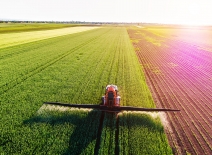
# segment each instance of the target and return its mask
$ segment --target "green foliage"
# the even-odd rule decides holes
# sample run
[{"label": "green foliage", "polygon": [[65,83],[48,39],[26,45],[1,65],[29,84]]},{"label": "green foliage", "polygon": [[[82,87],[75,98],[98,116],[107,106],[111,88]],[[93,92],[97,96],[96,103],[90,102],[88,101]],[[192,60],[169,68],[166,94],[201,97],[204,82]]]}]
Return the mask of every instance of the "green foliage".
[{"label": "green foliage", "polygon": [[103,155],[104,154],[106,155],[111,154],[109,155],[115,154],[115,136],[116,132],[115,134],[116,128],[116,115],[111,113],[105,113],[105,117],[103,123],[103,127],[101,136],[101,140],[99,154]]},{"label": "green foliage", "polygon": [[151,115],[139,113],[123,112],[123,113],[119,115],[119,144],[120,154],[136,154],[134,155],[141,154],[172,154],[172,151],[168,145],[167,138],[166,140],[166,136],[164,133],[163,127],[158,116],[156,119],[155,119],[150,116]]},{"label": "green foliage", "polygon": [[[0,125],[0,153],[4,154],[93,154],[97,141],[97,135],[101,113],[96,111],[81,111],[83,110],[57,111],[39,110],[44,101],[56,101],[68,103],[82,103],[99,104],[101,97],[104,92],[104,87],[108,84],[114,84],[118,85],[120,92],[122,105],[127,105],[149,107],[155,107],[139,63],[132,46],[125,28],[112,28],[104,28],[68,35],[38,41],[4,48],[0,48],[0,68],[1,72],[0,91]],[[134,150],[138,152],[141,149],[133,149],[137,146],[141,144],[143,148],[152,148],[152,144],[151,139],[159,141],[163,145],[167,145],[167,141],[165,140],[164,135],[162,128],[153,122],[149,125],[153,126],[153,131],[139,124],[140,116],[132,117],[129,115],[131,121],[138,122],[138,127],[135,123],[131,125],[125,122],[131,123],[127,118],[121,118],[120,134],[120,148],[122,153],[125,148],[130,154]],[[116,145],[114,139],[116,130],[115,125],[116,121],[114,116],[105,114],[100,142],[99,154],[113,154]],[[144,143],[142,138],[136,140],[134,144],[127,134],[131,130],[133,138],[137,134],[140,136],[147,136],[150,140],[148,143]],[[155,129],[158,137],[151,136],[155,134]],[[152,149],[152,152],[160,150],[160,149]],[[136,145],[131,146],[129,142]],[[165,147],[161,146],[161,150]]]}]

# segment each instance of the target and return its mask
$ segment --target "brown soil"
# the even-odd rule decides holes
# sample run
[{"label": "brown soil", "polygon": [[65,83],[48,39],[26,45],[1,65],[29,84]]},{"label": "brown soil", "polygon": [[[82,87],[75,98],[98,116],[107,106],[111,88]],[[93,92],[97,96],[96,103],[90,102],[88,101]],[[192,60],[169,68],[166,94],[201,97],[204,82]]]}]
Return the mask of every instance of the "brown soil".
[{"label": "brown soil", "polygon": [[180,112],[173,112],[167,113],[167,118],[170,124],[166,127],[166,131],[171,146],[172,146],[174,154],[184,154],[188,153],[195,154],[212,154],[212,79],[212,52],[202,50],[196,42],[188,41],[189,39],[169,37],[170,33],[165,36],[156,35],[145,29],[133,28],[135,29],[128,29],[128,33],[134,47],[137,55],[145,73],[146,79],[158,108],[169,108],[180,109]]}]

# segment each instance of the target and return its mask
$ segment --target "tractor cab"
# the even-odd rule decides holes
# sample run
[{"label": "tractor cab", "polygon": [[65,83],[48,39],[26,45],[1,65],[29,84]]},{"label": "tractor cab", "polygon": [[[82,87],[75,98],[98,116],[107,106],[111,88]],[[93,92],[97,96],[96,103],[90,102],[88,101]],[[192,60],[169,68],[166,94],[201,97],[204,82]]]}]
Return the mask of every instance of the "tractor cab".
[{"label": "tractor cab", "polygon": [[115,107],[119,107],[120,105],[120,96],[118,94],[118,87],[115,85],[107,85],[106,87],[105,94],[106,95],[102,96],[102,105],[106,106],[110,108]]}]

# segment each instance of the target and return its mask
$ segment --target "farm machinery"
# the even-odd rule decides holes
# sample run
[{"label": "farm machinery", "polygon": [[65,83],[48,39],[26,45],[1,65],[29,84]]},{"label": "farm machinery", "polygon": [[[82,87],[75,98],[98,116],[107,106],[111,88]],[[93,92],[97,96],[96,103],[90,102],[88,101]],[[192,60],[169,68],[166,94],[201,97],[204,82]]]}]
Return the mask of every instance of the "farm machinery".
[{"label": "farm machinery", "polygon": [[96,109],[107,112],[118,113],[124,111],[145,111],[149,112],[156,111],[179,111],[181,110],[173,109],[155,108],[146,108],[140,107],[124,106],[120,106],[120,100],[121,98],[118,92],[118,88],[116,85],[110,84],[112,85],[107,85],[105,90],[105,94],[106,95],[102,96],[102,101],[100,105],[90,104],[72,104],[56,102],[44,102],[44,104],[52,105],[56,105],[69,107],[82,108],[89,108]]}]

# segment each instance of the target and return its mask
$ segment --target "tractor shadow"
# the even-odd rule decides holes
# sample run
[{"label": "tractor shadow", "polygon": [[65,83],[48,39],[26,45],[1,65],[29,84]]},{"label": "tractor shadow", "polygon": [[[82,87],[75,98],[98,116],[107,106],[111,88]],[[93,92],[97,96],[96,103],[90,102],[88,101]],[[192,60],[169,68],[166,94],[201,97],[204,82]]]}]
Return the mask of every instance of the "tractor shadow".
[{"label": "tractor shadow", "polygon": [[[51,126],[53,130],[55,126],[60,126],[61,124],[61,131],[56,131],[59,132],[63,132],[64,128],[63,124],[69,124],[71,126],[70,131],[70,133],[66,131],[69,129],[65,128],[66,132],[65,132],[69,138],[68,147],[65,147],[68,149],[62,150],[62,151],[64,155],[69,155],[67,154],[76,155],[81,154],[87,148],[90,143],[94,143],[95,141],[95,147],[93,155],[94,154],[98,154],[99,145],[100,145],[99,141],[101,136],[101,132],[100,134],[101,128],[98,126],[102,126],[103,118],[102,112],[95,110],[87,111],[76,109],[77,110],[66,111],[62,111],[46,110],[37,114],[29,119],[25,120],[22,124],[34,127],[32,126],[43,124],[47,124]],[[50,132],[45,134],[53,133],[51,132],[53,131],[48,131]],[[54,131],[53,134],[57,134]],[[52,146],[46,146],[50,148]]]},{"label": "tractor shadow", "polygon": [[[133,115],[129,114],[125,116],[126,115],[121,115],[121,117],[114,117],[114,114],[110,113],[107,113],[95,110],[87,111],[79,110],[76,112],[75,110],[71,111],[55,111],[49,110],[51,111],[40,112],[42,113],[37,114],[29,119],[24,121],[23,124],[27,125],[46,124],[50,125],[53,129],[55,125],[56,126],[61,125],[61,131],[61,133],[64,127],[63,124],[71,124],[74,128],[70,133],[66,132],[69,138],[68,147],[64,150],[62,150],[62,154],[67,155],[69,154],[74,155],[83,154],[85,149],[92,143],[95,143],[95,148],[92,148],[93,154],[99,154],[99,150],[101,146],[101,137],[103,127],[111,128],[111,130],[115,128],[116,132],[115,133],[115,147],[114,154],[119,154],[119,127],[121,126],[129,128],[136,126],[145,127],[150,129],[148,130],[152,130],[161,132],[164,129],[154,121],[151,117],[146,115],[141,117],[138,115]],[[116,122],[114,126],[113,119],[106,121],[109,123],[103,123],[109,118],[116,118]],[[109,114],[112,117],[108,117]],[[81,116],[80,112],[81,111],[82,115]],[[47,153],[48,151],[50,149],[47,149]],[[48,134],[52,132],[46,133]]]}]

